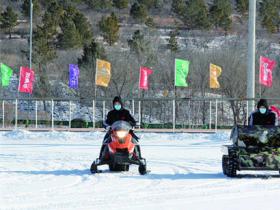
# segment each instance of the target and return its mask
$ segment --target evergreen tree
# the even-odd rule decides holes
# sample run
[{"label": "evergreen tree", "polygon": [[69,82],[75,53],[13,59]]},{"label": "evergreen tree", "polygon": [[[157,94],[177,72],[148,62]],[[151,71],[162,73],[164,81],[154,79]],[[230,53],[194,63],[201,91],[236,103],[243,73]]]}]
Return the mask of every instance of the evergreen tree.
[{"label": "evergreen tree", "polygon": [[114,13],[111,13],[111,16],[107,17],[102,17],[101,21],[99,23],[99,27],[103,34],[104,40],[110,44],[108,45],[113,45],[114,43],[118,41],[119,37],[119,24],[118,19]]},{"label": "evergreen tree", "polygon": [[186,4],[185,0],[172,0],[171,8],[172,12],[173,12],[179,16],[179,17],[183,17],[186,11]]},{"label": "evergreen tree", "polygon": [[64,49],[78,48],[78,47],[82,46],[82,39],[74,23],[71,19],[65,18],[64,18],[62,23],[60,27],[62,31],[63,32],[59,35],[59,39],[60,47],[62,47]]},{"label": "evergreen tree", "polygon": [[151,9],[152,7],[156,7],[157,6],[157,2],[159,1],[156,0],[138,0],[138,3],[144,5],[146,8]]},{"label": "evergreen tree", "polygon": [[207,29],[210,27],[210,23],[208,17],[208,10],[204,0],[190,0],[185,4],[187,4],[185,13],[184,18],[184,22],[192,29]]},{"label": "evergreen tree", "polygon": [[148,12],[146,6],[142,4],[136,3],[134,3],[131,8],[130,11],[130,15],[135,19],[141,22],[145,22],[146,19],[148,15]]},{"label": "evergreen tree", "polygon": [[177,37],[179,34],[177,29],[172,31],[171,31],[169,35],[170,36],[168,40],[168,49],[172,50],[170,51],[173,52],[177,52],[179,50],[179,46],[177,41]]},{"label": "evergreen tree", "polygon": [[132,38],[133,39],[128,40],[128,45],[130,49],[130,51],[134,52],[139,58],[143,53],[144,55],[147,49],[149,43],[145,41],[144,36],[141,32],[140,30],[136,30],[133,35]]},{"label": "evergreen tree", "polygon": [[129,0],[113,0],[113,4],[116,8],[120,9],[124,9],[128,7]]},{"label": "evergreen tree", "polygon": [[152,66],[156,65],[158,56],[153,50],[150,46],[150,42],[149,41],[145,39],[144,35],[140,30],[136,30],[133,35],[132,38],[127,41],[130,49],[130,52],[136,55],[139,65]]},{"label": "evergreen tree", "polygon": [[3,13],[1,5],[0,6],[0,27],[1,25],[3,20],[2,13]]},{"label": "evergreen tree", "polygon": [[106,59],[106,56],[104,48],[94,40],[92,40],[92,42],[88,45],[84,45],[83,49],[83,53],[81,57],[81,58],[78,59],[78,65],[83,67],[87,67],[88,66],[92,68],[93,69],[95,69],[96,59]]},{"label": "evergreen tree", "polygon": [[210,14],[212,24],[217,28],[218,27],[219,27],[223,28],[226,32],[227,31],[231,28],[232,21],[230,17],[232,13],[232,11],[231,4],[229,0],[214,0],[212,7],[211,5]]},{"label": "evergreen tree", "polygon": [[13,29],[17,24],[18,26],[17,20],[18,16],[9,5],[6,9],[6,11],[2,12],[1,16],[2,16],[1,24],[1,28],[2,28],[8,31],[10,40],[11,38],[11,34]]},{"label": "evergreen tree", "polygon": [[[38,78],[36,82],[35,87],[34,94],[37,96],[44,98],[48,96],[50,86],[45,66],[49,61],[53,60],[56,56],[56,52],[54,44],[51,36],[47,33],[47,29],[43,27],[39,26],[38,25],[34,33],[33,42],[33,55],[34,59],[33,60],[38,66],[38,70],[37,72]],[[44,108],[46,111],[46,104],[44,104]]]},{"label": "evergreen tree", "polygon": [[146,25],[151,28],[155,27],[155,24],[152,17],[148,17],[145,22],[145,26]]},{"label": "evergreen tree", "polygon": [[61,5],[59,5],[56,1],[52,1],[52,2],[48,4],[46,11],[43,16],[42,18],[42,22],[47,33],[51,35],[55,35],[57,32],[59,25],[61,24],[62,18],[65,12]]},{"label": "evergreen tree", "polygon": [[266,1],[262,1],[260,9],[261,20],[262,24],[268,31],[272,33],[279,32],[280,30],[280,1],[278,0],[264,0]]},{"label": "evergreen tree", "polygon": [[83,44],[89,44],[89,43],[92,39],[91,25],[90,24],[86,17],[81,13],[75,7],[71,6],[67,6],[67,7],[64,11],[62,20],[64,21],[60,24],[60,27],[62,32],[60,35],[60,40],[59,38],[61,46],[65,49],[70,48],[75,48],[83,46]]},{"label": "evergreen tree", "polygon": [[87,19],[82,13],[78,12],[73,18],[73,20],[75,24],[76,28],[80,35],[82,40],[83,44],[89,44],[91,41],[93,37],[92,28],[90,23]]},{"label": "evergreen tree", "polygon": [[[22,9],[24,16],[29,17],[30,15],[30,0],[24,0],[23,4],[22,5]],[[40,13],[40,5],[38,0],[32,0],[33,6],[33,16],[36,18]]]},{"label": "evergreen tree", "polygon": [[112,0],[85,0],[85,3],[90,7],[95,10],[101,10],[108,9],[112,8],[113,4]]},{"label": "evergreen tree", "polygon": [[236,5],[238,13],[239,12],[243,15],[247,14],[248,13],[249,5],[249,0],[236,0]]},{"label": "evergreen tree", "polygon": [[54,42],[52,36],[51,37],[47,31],[48,29],[43,26],[37,26],[35,32],[34,30],[33,39],[33,48],[34,62],[38,64],[45,64],[56,57],[56,54]]}]

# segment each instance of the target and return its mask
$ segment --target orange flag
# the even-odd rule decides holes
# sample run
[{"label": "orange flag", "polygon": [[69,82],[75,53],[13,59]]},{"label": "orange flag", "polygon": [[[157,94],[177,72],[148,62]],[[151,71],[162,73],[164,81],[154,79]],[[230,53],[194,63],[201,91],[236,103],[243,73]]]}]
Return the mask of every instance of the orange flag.
[{"label": "orange flag", "polygon": [[109,81],[110,83],[111,75],[111,63],[107,61],[103,60],[96,59],[96,71],[95,84],[99,86],[108,87]]},{"label": "orange flag", "polygon": [[220,84],[219,83],[218,78],[221,74],[222,72],[222,68],[219,66],[215,65],[211,63],[210,64],[210,88],[220,88]]}]

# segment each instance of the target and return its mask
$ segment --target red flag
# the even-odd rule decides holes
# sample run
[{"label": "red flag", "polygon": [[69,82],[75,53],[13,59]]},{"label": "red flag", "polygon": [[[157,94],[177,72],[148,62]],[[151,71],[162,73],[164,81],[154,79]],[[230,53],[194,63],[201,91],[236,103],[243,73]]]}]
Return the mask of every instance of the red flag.
[{"label": "red flag", "polygon": [[261,55],[260,60],[260,67],[259,80],[260,84],[261,84],[268,87],[272,87],[272,81],[273,79],[272,72],[276,64],[276,61],[272,60],[268,59],[270,58],[262,57]]},{"label": "red flag", "polygon": [[20,67],[20,72],[19,89],[18,87],[19,92],[29,93],[32,94],[33,88],[34,75],[34,71],[33,70],[28,68],[29,67]]},{"label": "red flag", "polygon": [[271,105],[273,106],[270,106],[271,111],[275,112],[277,115],[278,119],[280,119],[280,109],[275,106]]},{"label": "red flag", "polygon": [[140,71],[139,84],[139,89],[142,89],[147,90],[148,88],[148,76],[153,73],[153,70],[150,69],[146,67],[140,67]]}]

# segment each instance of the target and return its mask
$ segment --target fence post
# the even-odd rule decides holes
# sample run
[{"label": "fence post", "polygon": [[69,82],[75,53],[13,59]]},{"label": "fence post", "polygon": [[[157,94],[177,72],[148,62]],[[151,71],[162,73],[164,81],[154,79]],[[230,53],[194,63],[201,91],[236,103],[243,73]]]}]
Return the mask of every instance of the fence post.
[{"label": "fence post", "polygon": [[174,98],[173,101],[173,132],[175,132],[175,130],[176,124],[175,126],[176,120],[176,109],[175,111],[176,108],[175,107],[176,103],[175,105],[176,102]]},{"label": "fence post", "polygon": [[135,113],[135,108],[134,99],[132,99],[132,113],[133,117]]},{"label": "fence post", "polygon": [[106,115],[105,101],[103,101],[103,121],[105,121]]},{"label": "fence post", "polygon": [[210,99],[210,101],[209,105],[210,103],[209,108],[210,115],[209,118],[209,128],[211,131],[212,127],[211,123],[212,121],[212,102]]},{"label": "fence post", "polygon": [[189,130],[191,127],[191,121],[190,123],[191,115],[190,117],[191,113],[191,100],[189,100],[189,111],[188,118]]},{"label": "fence post", "polygon": [[71,117],[72,112],[71,107],[71,99],[69,102],[69,129],[71,129],[71,121],[72,115]]},{"label": "fence post", "polygon": [[15,105],[15,129],[17,129],[17,125],[18,115],[18,101],[16,98]]},{"label": "fence post", "polygon": [[52,120],[51,118],[52,122],[52,130],[54,130],[54,102],[52,98],[51,103],[51,116]]},{"label": "fence post", "polygon": [[139,126],[139,130],[141,127],[141,102],[139,99],[138,106],[138,116]]},{"label": "fence post", "polygon": [[215,119],[215,132],[217,132],[217,128],[218,118],[218,102],[216,98],[215,105],[215,110],[216,108],[215,112],[216,110]]},{"label": "fence post", "polygon": [[93,106],[92,104],[93,108],[92,106],[93,110],[92,115],[93,113],[92,119],[93,125],[93,129],[95,129],[95,100],[93,100]]},{"label": "fence post", "polygon": [[36,99],[35,104],[35,127],[37,130],[38,124],[38,104]]},{"label": "fence post", "polygon": [[2,104],[2,128],[4,129],[5,113],[5,103],[3,99]]},{"label": "fence post", "polygon": [[249,116],[249,112],[248,114],[249,110],[249,104],[247,99],[246,104],[247,102],[246,107],[246,125],[249,125],[249,120],[248,122],[249,118],[248,120]]}]

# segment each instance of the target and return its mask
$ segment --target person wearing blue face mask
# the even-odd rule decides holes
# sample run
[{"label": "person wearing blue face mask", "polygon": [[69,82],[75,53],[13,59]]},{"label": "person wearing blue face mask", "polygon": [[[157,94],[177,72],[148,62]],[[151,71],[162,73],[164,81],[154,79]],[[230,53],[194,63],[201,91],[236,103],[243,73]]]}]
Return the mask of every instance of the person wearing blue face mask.
[{"label": "person wearing blue face mask", "polygon": [[257,105],[257,110],[252,113],[251,114],[249,118],[249,125],[253,126],[254,125],[264,125],[273,126],[277,125],[276,114],[270,110],[266,99],[260,99]]},{"label": "person wearing blue face mask", "polygon": [[123,103],[122,102],[121,97],[117,96],[113,98],[113,110],[109,111],[109,112],[107,115],[106,120],[104,124],[106,125],[104,126],[110,126],[115,122],[121,120],[129,122],[133,128],[136,124],[136,122],[135,120],[131,115],[128,110],[123,107]]}]

